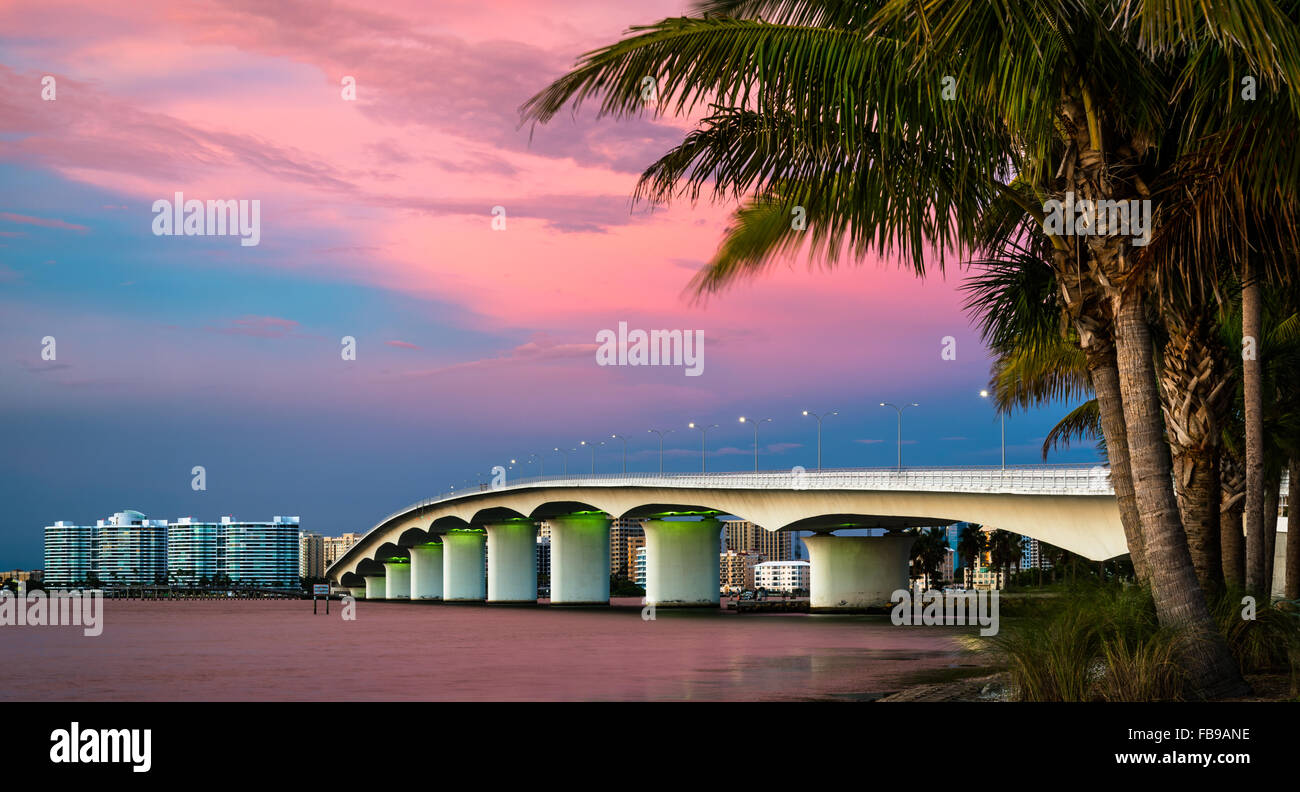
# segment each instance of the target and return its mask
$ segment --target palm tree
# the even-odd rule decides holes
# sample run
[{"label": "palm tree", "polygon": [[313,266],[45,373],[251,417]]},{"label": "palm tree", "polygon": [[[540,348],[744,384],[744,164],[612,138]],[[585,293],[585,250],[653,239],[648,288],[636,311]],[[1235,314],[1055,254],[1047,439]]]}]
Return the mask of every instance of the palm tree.
[{"label": "palm tree", "polygon": [[990,560],[994,567],[1000,569],[1009,580],[1011,569],[1018,566],[1023,555],[1022,536],[999,529],[992,532],[989,541]]},{"label": "palm tree", "polygon": [[917,577],[926,576],[932,588],[939,568],[942,563],[947,550],[946,529],[941,527],[933,527],[928,529],[914,528],[907,531],[917,537],[912,547],[912,560],[914,564],[914,568],[919,570]]},{"label": "palm tree", "polygon": [[957,552],[966,567],[970,572],[973,581],[978,560],[986,549],[987,536],[980,526],[967,523],[963,525],[958,540]]},{"label": "palm tree", "polygon": [[[1149,294],[1159,283],[1132,237],[1065,235],[1046,215],[1047,200],[1147,200],[1213,133],[1236,145],[1219,151],[1237,161],[1282,161],[1289,148],[1279,145],[1300,101],[1300,42],[1293,4],[1259,0],[1233,14],[1128,0],[1041,3],[964,0],[919,4],[891,0],[829,3],[815,0],[713,0],[696,4],[702,15],[635,28],[626,39],[586,55],[576,68],[524,105],[524,117],[547,122],[565,105],[600,94],[602,114],[629,115],[643,111],[645,79],[657,80],[661,105],[682,112],[703,101],[715,102],[715,114],[645,174],[638,195],[662,200],[712,183],[715,196],[746,198],[718,253],[694,284],[698,294],[716,291],[742,275],[753,274],[806,243],[832,264],[840,251],[896,253],[918,271],[944,264],[945,250],[972,246],[978,221],[999,197],[1015,202],[1035,221],[1030,233],[1047,237],[1063,308],[1082,346],[1104,361],[1113,345],[1115,364],[1093,378],[1108,448],[1127,447],[1145,554],[1160,621],[1188,632],[1182,656],[1192,690],[1202,695],[1232,694],[1246,689],[1200,592],[1175,495],[1148,314]],[[1223,112],[1218,94],[1198,88],[1244,60],[1293,113],[1244,142],[1239,111]],[[1253,209],[1266,195],[1291,194],[1300,175],[1294,168],[1261,168],[1244,193]],[[801,208],[812,234],[796,232],[787,219]],[[1165,231],[1158,206],[1152,235]]]}]

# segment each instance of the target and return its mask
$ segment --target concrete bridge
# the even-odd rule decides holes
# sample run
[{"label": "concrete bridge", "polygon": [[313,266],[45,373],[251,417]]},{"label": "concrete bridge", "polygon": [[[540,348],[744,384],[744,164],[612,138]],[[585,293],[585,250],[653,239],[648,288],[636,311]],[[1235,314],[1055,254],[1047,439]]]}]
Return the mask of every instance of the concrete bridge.
[{"label": "concrete bridge", "polygon": [[[900,529],[968,521],[1035,538],[1098,561],[1128,552],[1106,467],[1033,466],[1008,468],[849,469],[744,473],[583,475],[529,478],[421,501],[385,517],[326,571],[330,580],[368,598],[516,603],[537,601],[536,530],[541,519],[551,524],[551,605],[609,604],[610,563],[609,530],[612,517],[642,520],[646,535],[647,602],[658,607],[718,606],[720,516],[736,516],[769,530],[808,531],[813,610],[854,610],[888,601],[891,591],[907,587],[911,538]],[[836,529],[885,528],[878,536],[835,535]]]}]

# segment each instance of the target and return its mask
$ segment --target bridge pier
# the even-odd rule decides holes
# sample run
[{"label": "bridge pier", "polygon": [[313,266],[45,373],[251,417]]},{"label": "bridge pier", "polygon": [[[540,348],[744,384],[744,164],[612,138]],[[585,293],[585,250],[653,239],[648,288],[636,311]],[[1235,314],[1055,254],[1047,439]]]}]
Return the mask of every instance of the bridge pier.
[{"label": "bridge pier", "polygon": [[585,513],[547,519],[551,529],[551,605],[608,605],[610,577],[610,517],[602,513]]},{"label": "bridge pier", "polygon": [[365,598],[369,600],[381,600],[385,599],[385,595],[386,575],[364,575],[365,585]]},{"label": "bridge pier", "polygon": [[411,599],[422,599],[441,600],[443,595],[443,544],[433,542],[410,548],[411,557],[410,594]]},{"label": "bridge pier", "polygon": [[894,590],[908,590],[908,564],[914,537],[906,534],[887,534],[883,536],[839,536],[828,533],[821,533],[802,539],[808,549],[810,564],[810,609],[814,612],[854,612],[889,604]]},{"label": "bridge pier", "polygon": [[531,520],[515,520],[485,526],[487,535],[487,557],[489,569],[487,579],[487,602],[492,603],[520,603],[537,604],[536,524]]},{"label": "bridge pier", "polygon": [[395,600],[410,599],[410,589],[411,567],[408,561],[400,562],[385,562],[383,565],[385,569],[385,599]]},{"label": "bridge pier", "polygon": [[366,599],[366,586],[353,586],[348,588],[350,595],[355,599]]},{"label": "bridge pier", "polygon": [[485,535],[482,529],[453,529],[443,536],[443,600],[449,602],[463,602],[484,601],[486,594],[485,567]]},{"label": "bridge pier", "polygon": [[658,607],[718,607],[720,602],[719,565],[721,523],[717,518],[707,517],[700,520],[648,520],[643,523],[646,537],[646,603]]}]

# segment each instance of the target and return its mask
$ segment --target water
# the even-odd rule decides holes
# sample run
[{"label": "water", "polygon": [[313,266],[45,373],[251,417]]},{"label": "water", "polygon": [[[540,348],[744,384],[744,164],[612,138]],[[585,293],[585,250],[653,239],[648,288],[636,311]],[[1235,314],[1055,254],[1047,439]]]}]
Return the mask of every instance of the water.
[{"label": "water", "polygon": [[355,622],[340,619],[341,603],[331,602],[331,616],[312,615],[310,602],[265,600],[157,601],[105,600],[103,635],[86,638],[79,627],[0,627],[0,700],[262,700],[285,701],[446,700],[757,700],[869,698],[901,688],[916,674],[964,663],[956,628],[894,627],[886,617],[658,610],[656,621],[642,621],[639,600],[615,600],[616,608],[596,609],[357,602]]}]

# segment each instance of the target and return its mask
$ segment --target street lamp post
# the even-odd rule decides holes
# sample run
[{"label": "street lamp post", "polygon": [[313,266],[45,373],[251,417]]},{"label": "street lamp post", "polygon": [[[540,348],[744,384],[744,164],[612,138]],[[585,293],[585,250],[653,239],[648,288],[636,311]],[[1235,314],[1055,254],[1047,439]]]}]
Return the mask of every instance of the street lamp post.
[{"label": "street lamp post", "polygon": [[542,454],[537,454],[533,453],[535,454],[531,454],[526,462],[531,461],[536,458],[539,464],[539,477],[544,476],[544,467],[543,460],[544,458]]},{"label": "street lamp post", "polygon": [[910,403],[900,407],[891,403],[879,403],[883,407],[890,407],[896,410],[898,417],[898,439],[897,443],[898,453],[898,470],[901,471],[902,465],[901,440],[901,423],[902,411],[908,407],[916,407],[920,405],[916,403]]},{"label": "street lamp post", "polygon": [[839,414],[836,409],[824,414],[822,416],[804,409],[803,415],[814,417],[817,421],[817,468],[819,472],[822,470],[822,422],[825,417],[828,417]]},{"label": "street lamp post", "polygon": [[707,431],[713,428],[717,428],[718,424],[713,424],[706,427],[698,426],[694,422],[690,422],[687,428],[698,428],[702,433],[702,473],[707,473]]},{"label": "street lamp post", "polygon": [[562,454],[564,459],[563,468],[563,475],[567,476],[567,463],[568,455],[571,451],[576,453],[576,449],[569,450],[561,449],[557,447],[553,449],[553,450]]},{"label": "street lamp post", "polygon": [[623,441],[622,475],[626,475],[627,447],[627,440],[626,438],[616,434],[611,434],[611,439],[619,439]]},{"label": "street lamp post", "polygon": [[[760,424],[772,421],[771,417],[759,420],[751,421],[754,429],[754,471],[758,473],[758,456],[759,452],[758,437],[758,429]],[[742,415],[739,419],[739,423],[746,423],[747,419]]]},{"label": "street lamp post", "polygon": [[596,445],[604,445],[604,440],[597,443],[589,444],[584,440],[580,442],[580,445],[587,446],[589,445],[591,449],[591,473],[594,475],[596,471]]},{"label": "street lamp post", "polygon": [[[1006,415],[1004,411],[998,411],[1001,419],[1001,467],[1005,472],[1006,466],[1006,455],[1005,432]],[[981,390],[979,394],[982,398],[989,398],[989,390]]]},{"label": "street lamp post", "polygon": [[663,431],[649,428],[648,433],[654,433],[658,435],[659,439],[659,472],[662,477],[663,474],[663,440],[665,435],[674,431],[674,429],[670,429]]}]

